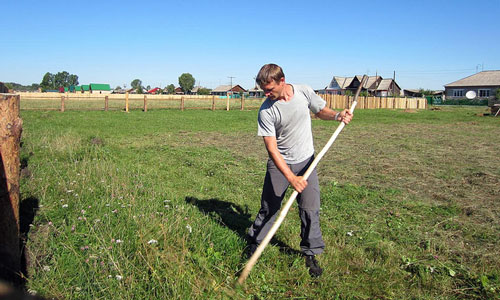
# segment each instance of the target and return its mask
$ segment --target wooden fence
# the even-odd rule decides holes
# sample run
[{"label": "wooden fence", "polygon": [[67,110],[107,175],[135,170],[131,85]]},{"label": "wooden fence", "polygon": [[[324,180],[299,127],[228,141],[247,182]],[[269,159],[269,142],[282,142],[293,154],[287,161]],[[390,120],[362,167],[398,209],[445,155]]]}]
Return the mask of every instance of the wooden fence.
[{"label": "wooden fence", "polygon": [[[358,97],[358,103],[356,109],[427,109],[427,102],[426,98],[409,98],[405,97],[403,98],[381,97]],[[327,107],[334,109],[340,109],[349,108],[353,101],[354,96],[336,95],[320,95],[327,103]]]},{"label": "wooden fence", "polygon": [[[248,98],[244,96],[240,98],[221,97],[217,96],[179,95],[120,94],[100,94],[58,93],[19,93],[21,98],[21,110],[58,110],[62,111],[71,110],[123,110],[127,111],[140,109],[146,112],[150,109],[178,109],[182,110],[189,109],[226,110],[247,110],[258,109],[264,100],[263,98]],[[376,97],[359,97],[357,109],[427,109],[427,102],[425,98],[398,98]],[[333,109],[349,108],[353,100],[353,96],[335,95],[319,95],[327,102],[327,106]]]}]

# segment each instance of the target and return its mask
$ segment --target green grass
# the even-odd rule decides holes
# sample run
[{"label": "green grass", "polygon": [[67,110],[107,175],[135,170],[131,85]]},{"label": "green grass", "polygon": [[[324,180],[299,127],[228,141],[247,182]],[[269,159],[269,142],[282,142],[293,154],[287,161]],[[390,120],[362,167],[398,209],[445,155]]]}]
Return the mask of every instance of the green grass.
[{"label": "green grass", "polygon": [[[267,155],[261,139],[256,136],[256,111],[153,110],[146,113],[137,110],[127,113],[118,111],[56,112],[23,111],[22,162],[26,167],[21,183],[22,199],[40,204],[27,238],[28,274],[27,287],[42,296],[71,299],[498,299],[500,290],[500,212],[498,208],[500,189],[500,168],[498,162],[498,118],[476,116],[485,108],[443,107],[436,111],[405,112],[401,110],[358,110],[352,123],[346,127],[318,167],[322,192],[322,229],[327,248],[318,259],[326,272],[318,279],[310,279],[302,257],[298,254],[300,225],[297,209],[294,205],[271,245],[267,247],[243,287],[235,287],[234,282],[246,261],[243,235],[258,211]],[[339,123],[313,120],[313,128],[317,151],[325,144]]]}]

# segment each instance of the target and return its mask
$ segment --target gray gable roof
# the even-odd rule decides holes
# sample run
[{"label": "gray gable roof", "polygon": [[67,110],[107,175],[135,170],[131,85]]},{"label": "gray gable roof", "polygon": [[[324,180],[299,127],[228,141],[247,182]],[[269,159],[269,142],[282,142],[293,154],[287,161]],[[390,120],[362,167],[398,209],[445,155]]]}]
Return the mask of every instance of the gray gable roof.
[{"label": "gray gable roof", "polygon": [[211,91],[214,92],[227,92],[231,90],[231,85],[222,85],[218,86],[213,90]]},{"label": "gray gable roof", "polygon": [[493,70],[489,71],[483,71],[448,84],[444,87],[455,87],[478,86],[500,86],[500,70]]}]

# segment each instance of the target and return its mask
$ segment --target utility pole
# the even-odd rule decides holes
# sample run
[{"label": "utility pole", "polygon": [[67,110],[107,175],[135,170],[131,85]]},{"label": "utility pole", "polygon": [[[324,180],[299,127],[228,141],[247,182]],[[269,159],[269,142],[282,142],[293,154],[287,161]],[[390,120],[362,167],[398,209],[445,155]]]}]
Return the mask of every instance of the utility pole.
[{"label": "utility pole", "polygon": [[233,86],[232,83],[232,79],[237,77],[232,76],[228,76],[229,79],[230,77],[230,82],[231,88],[231,90]]},{"label": "utility pole", "polygon": [[392,87],[393,93],[393,97],[395,97],[395,71],[394,69],[393,77],[393,81],[392,85],[393,83],[393,89]]}]

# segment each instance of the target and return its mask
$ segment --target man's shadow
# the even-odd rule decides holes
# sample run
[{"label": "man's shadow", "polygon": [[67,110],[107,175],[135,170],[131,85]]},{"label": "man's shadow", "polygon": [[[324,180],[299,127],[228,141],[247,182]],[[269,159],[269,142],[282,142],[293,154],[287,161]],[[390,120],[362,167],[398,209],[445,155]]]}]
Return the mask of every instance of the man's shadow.
[{"label": "man's shadow", "polygon": [[[242,239],[246,240],[247,236],[247,229],[252,225],[252,216],[248,211],[248,207],[243,208],[233,203],[216,199],[201,200],[194,197],[188,197],[185,198],[186,203],[196,206],[202,213],[208,216],[217,222],[222,226],[232,230],[238,234]],[[278,246],[280,251],[287,254],[300,255],[300,252],[292,248],[287,244],[276,238],[274,236],[270,243],[276,246]]]}]

